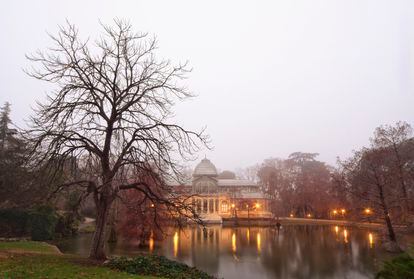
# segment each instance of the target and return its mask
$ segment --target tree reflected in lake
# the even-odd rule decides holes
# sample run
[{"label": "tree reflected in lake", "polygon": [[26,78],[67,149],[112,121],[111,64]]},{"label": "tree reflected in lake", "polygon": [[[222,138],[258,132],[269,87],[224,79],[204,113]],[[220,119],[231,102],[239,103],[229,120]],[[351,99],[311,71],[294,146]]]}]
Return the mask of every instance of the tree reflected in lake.
[{"label": "tree reflected in lake", "polygon": [[[383,257],[375,242],[378,238],[375,232],[361,229],[337,226],[292,225],[283,227],[279,230],[267,227],[239,227],[235,228],[215,226],[207,227],[204,231],[200,228],[194,227],[189,227],[183,230],[169,229],[169,234],[161,242],[150,238],[148,247],[139,248],[135,242],[124,240],[108,247],[108,253],[119,255],[132,255],[145,251],[164,255],[169,258],[189,264],[221,278],[366,278],[372,278],[378,265],[379,258]],[[90,236],[84,235],[73,239],[62,241],[58,246],[65,252],[71,252],[86,254]]]}]

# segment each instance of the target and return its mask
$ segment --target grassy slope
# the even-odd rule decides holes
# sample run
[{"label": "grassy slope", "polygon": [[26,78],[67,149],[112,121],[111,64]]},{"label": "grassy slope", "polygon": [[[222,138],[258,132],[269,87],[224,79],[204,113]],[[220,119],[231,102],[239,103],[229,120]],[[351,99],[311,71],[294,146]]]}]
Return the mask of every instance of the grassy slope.
[{"label": "grassy slope", "polygon": [[0,242],[0,278],[116,278],[152,278],[143,276],[136,276],[121,272],[118,272],[105,267],[96,266],[78,257],[69,255],[63,255],[58,252],[54,246],[39,242],[23,241],[17,242]]}]

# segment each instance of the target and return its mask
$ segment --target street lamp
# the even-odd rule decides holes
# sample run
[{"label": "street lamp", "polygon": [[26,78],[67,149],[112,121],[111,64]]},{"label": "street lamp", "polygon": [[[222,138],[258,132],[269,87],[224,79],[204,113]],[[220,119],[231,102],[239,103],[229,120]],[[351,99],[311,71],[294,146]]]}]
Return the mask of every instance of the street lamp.
[{"label": "street lamp", "polygon": [[235,219],[235,223],[237,226],[238,221],[237,223],[237,211],[236,207],[234,203],[233,204],[232,202],[231,207],[233,210],[233,216]]},{"label": "street lamp", "polygon": [[335,208],[332,212],[334,217],[335,218],[338,212]]},{"label": "street lamp", "polygon": [[346,212],[346,210],[345,209],[341,209],[341,212],[343,219]]},{"label": "street lamp", "polygon": [[249,204],[245,205],[247,206],[248,220],[248,223],[250,223],[250,211]]}]

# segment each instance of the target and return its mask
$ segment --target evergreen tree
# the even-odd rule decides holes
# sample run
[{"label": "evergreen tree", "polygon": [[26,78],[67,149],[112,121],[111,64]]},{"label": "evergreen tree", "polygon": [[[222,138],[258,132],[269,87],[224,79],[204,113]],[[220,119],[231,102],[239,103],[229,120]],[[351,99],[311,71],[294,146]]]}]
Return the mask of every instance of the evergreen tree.
[{"label": "evergreen tree", "polygon": [[5,102],[3,106],[0,111],[0,134],[1,148],[3,152],[4,150],[6,141],[9,134],[9,124],[11,124],[10,113],[11,110],[10,107],[11,106],[9,102]]}]

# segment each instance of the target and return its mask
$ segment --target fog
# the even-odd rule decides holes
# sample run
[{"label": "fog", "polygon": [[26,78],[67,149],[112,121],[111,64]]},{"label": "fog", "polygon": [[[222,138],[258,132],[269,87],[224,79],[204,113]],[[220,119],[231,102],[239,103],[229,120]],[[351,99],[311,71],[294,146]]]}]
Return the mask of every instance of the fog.
[{"label": "fog", "polygon": [[59,24],[64,24],[66,19],[77,26],[84,37],[95,38],[101,31],[100,22],[110,24],[114,18],[129,19],[136,31],[144,31],[157,36],[159,43],[159,55],[176,62],[188,60],[193,69],[185,83],[197,97],[176,105],[176,119],[190,129],[206,127],[214,148],[200,152],[200,157],[208,156],[220,169],[234,169],[258,163],[269,157],[285,157],[296,151],[321,153],[319,159],[335,165],[336,156],[347,157],[355,149],[367,144],[375,127],[401,120],[414,124],[414,1],[349,0],[343,1],[93,1],[51,1],[6,1],[0,11],[1,38],[0,51],[0,103],[7,101],[12,102],[12,121],[23,128],[36,100],[42,101],[53,86],[28,77],[22,69],[28,66],[25,54],[51,46],[47,33],[55,34]]}]

